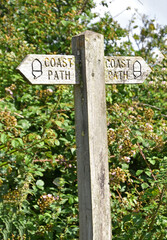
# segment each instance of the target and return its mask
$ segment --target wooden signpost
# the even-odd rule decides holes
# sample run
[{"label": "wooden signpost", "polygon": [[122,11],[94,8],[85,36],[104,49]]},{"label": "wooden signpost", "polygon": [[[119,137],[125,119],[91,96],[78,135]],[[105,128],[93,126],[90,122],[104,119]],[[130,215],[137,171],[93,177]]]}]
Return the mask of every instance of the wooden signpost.
[{"label": "wooden signpost", "polygon": [[79,204],[79,223],[80,227],[79,240],[111,240],[112,236],[111,229],[110,201],[109,180],[108,157],[107,131],[105,83],[109,84],[126,83],[142,83],[151,70],[141,57],[104,57],[104,42],[103,35],[89,31],[85,32],[72,38],[72,46],[73,56],[61,55],[28,55],[21,64],[17,68],[24,77],[32,84],[74,84],[75,106],[76,137],[77,153],[77,165]]}]

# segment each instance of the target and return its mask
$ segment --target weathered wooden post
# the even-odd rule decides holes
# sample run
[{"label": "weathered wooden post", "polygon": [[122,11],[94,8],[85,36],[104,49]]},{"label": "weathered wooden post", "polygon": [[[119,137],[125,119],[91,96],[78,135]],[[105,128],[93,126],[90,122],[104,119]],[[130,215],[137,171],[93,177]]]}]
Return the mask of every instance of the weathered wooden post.
[{"label": "weathered wooden post", "polygon": [[71,39],[73,52],[76,58],[76,65],[80,65],[80,71],[77,75],[80,79],[80,85],[75,85],[75,108],[76,130],[77,156],[78,181],[79,203],[80,240],[111,240],[111,228],[110,205],[109,180],[108,161],[107,129],[106,114],[106,100],[105,89],[104,66],[104,44],[103,35],[89,31],[87,31]]}]

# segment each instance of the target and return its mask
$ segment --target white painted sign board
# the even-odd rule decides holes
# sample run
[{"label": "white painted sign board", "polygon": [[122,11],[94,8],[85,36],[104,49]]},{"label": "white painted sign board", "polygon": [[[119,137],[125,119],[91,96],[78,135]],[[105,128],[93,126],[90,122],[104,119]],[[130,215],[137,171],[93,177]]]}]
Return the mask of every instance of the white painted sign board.
[{"label": "white painted sign board", "polygon": [[22,75],[32,84],[41,84],[45,85],[56,84],[77,84],[77,82],[75,74],[75,57],[71,55],[46,55],[34,54],[30,54],[26,56],[26,57],[17,68]]},{"label": "white painted sign board", "polygon": [[[17,68],[22,75],[32,84],[52,85],[59,84],[74,84],[74,85],[79,83],[79,79],[76,75],[75,68],[75,57],[72,55],[46,55],[34,54],[30,54],[26,56],[26,57]],[[147,64],[142,57],[136,57],[116,56],[112,57],[111,56],[107,57],[104,57],[105,65],[104,63],[105,69],[105,84],[129,84],[142,83],[144,81],[151,71],[150,67]]]},{"label": "white painted sign board", "polygon": [[128,84],[143,83],[144,81],[151,71],[150,67],[147,64],[143,59],[142,57],[136,57],[129,56],[131,57],[125,56],[116,56],[112,57],[105,57],[105,83],[108,84]]}]

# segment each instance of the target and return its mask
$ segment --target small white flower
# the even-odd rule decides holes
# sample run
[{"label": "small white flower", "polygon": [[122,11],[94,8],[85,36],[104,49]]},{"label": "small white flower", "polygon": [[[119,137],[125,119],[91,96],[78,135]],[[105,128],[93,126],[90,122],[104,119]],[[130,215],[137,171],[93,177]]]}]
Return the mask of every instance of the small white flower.
[{"label": "small white flower", "polygon": [[52,197],[52,194],[50,194],[46,195],[50,198]]},{"label": "small white flower", "polygon": [[151,124],[147,123],[146,124],[146,128],[151,131],[153,131],[153,126]]},{"label": "small white flower", "polygon": [[126,161],[128,164],[130,161],[130,157],[125,156],[123,157],[124,161]]},{"label": "small white flower", "polygon": [[48,92],[53,93],[53,90],[51,89],[47,89]]},{"label": "small white flower", "polygon": [[45,195],[41,196],[45,199],[47,198],[47,195]]}]

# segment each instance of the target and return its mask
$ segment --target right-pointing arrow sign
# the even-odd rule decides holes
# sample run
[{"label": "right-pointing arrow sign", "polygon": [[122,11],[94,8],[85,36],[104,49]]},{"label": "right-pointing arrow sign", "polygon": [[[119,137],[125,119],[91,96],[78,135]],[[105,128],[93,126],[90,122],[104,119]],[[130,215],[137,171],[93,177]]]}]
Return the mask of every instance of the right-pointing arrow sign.
[{"label": "right-pointing arrow sign", "polygon": [[137,57],[119,56],[109,57],[105,57],[105,83],[108,84],[126,84],[143,83],[143,82],[149,74],[151,70],[147,63],[146,63],[142,57]]}]

